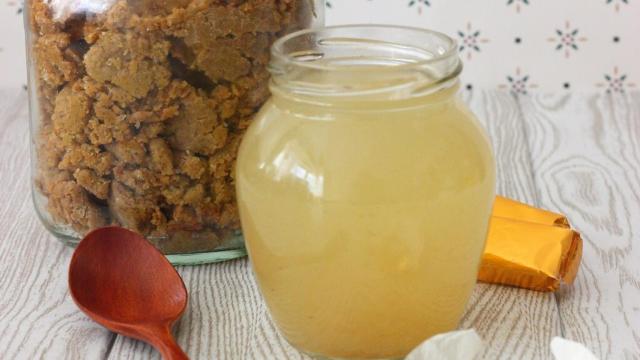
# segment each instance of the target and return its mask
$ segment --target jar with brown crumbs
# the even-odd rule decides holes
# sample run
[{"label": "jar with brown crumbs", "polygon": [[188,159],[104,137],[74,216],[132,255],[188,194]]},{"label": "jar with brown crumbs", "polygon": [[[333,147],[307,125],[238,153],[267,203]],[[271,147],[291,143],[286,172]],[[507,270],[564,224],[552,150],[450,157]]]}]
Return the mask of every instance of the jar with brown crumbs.
[{"label": "jar with brown crumbs", "polygon": [[238,145],[254,115],[269,96],[267,65],[270,57],[269,48],[277,38],[290,32],[322,24],[324,1],[311,0],[27,0],[25,4],[32,145],[33,191],[35,207],[45,226],[66,244],[74,245],[91,229],[117,224],[143,234],[176,263],[195,263],[217,261],[243,255],[240,227],[234,187],[234,169]]}]

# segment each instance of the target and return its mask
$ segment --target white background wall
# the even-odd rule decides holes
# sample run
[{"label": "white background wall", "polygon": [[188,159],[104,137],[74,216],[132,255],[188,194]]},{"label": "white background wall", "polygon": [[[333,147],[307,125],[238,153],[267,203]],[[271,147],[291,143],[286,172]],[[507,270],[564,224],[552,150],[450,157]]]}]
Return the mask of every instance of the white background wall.
[{"label": "white background wall", "polygon": [[[640,87],[640,0],[329,0],[330,7],[327,11],[327,24],[362,23],[379,23],[417,26],[442,31],[459,40],[476,46],[466,46],[461,52],[466,66],[463,78],[464,84],[476,88],[507,88],[521,92],[546,91],[629,91]],[[0,87],[21,86],[26,82],[25,76],[22,18],[20,14],[21,3],[17,0],[0,0]],[[560,47],[561,37],[568,34],[567,42]],[[513,85],[519,82],[522,86]]]}]

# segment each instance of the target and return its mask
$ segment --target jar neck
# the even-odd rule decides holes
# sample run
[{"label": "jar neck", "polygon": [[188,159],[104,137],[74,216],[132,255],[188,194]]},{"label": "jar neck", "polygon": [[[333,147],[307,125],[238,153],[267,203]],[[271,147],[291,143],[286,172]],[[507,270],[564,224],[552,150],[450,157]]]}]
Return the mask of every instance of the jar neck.
[{"label": "jar neck", "polygon": [[398,111],[416,108],[440,106],[444,106],[457,99],[457,94],[460,86],[457,78],[450,82],[437,88],[419,95],[405,96],[401,94],[394,97],[391,92],[388,97],[347,96],[335,94],[330,96],[302,94],[290,91],[279,86],[272,81],[270,85],[272,96],[272,102],[281,108],[285,108],[296,113],[323,113],[328,107],[333,111],[363,112],[390,111]]},{"label": "jar neck", "polygon": [[275,102],[286,101],[302,102],[319,106],[346,107],[357,105],[367,108],[398,106],[414,106],[445,101],[453,97],[457,89],[458,77],[463,67],[457,53],[457,46],[454,40],[440,33],[419,29],[378,25],[365,25],[331,27],[317,30],[304,30],[285,37],[276,42],[272,49],[272,60],[269,68],[272,76],[271,87]]}]

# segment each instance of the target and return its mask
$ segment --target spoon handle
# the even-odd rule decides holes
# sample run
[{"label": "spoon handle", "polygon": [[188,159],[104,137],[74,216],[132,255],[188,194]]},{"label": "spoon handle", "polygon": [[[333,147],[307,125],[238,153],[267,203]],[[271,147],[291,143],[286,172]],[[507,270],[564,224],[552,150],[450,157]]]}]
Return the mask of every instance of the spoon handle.
[{"label": "spoon handle", "polygon": [[163,360],[189,360],[189,359],[185,352],[180,348],[171,332],[171,325],[167,325],[156,329],[153,333],[153,337],[150,341],[155,348],[161,353]]}]

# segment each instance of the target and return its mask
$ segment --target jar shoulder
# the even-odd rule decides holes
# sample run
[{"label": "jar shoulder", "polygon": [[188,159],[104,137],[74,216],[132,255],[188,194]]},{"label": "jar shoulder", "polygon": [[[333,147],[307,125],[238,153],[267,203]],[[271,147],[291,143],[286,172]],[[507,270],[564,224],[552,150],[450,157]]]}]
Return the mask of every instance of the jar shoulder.
[{"label": "jar shoulder", "polygon": [[302,191],[313,192],[321,180],[324,195],[339,198],[344,191],[354,193],[353,189],[368,189],[392,198],[398,194],[421,193],[425,196],[443,191],[469,188],[477,185],[492,186],[495,181],[495,166],[492,150],[486,133],[473,115],[463,103],[453,102],[436,107],[398,111],[376,112],[328,112],[322,117],[312,118],[282,110],[270,102],[259,113],[244,139],[237,167],[241,181],[262,185],[272,182],[289,189],[300,187]]}]

